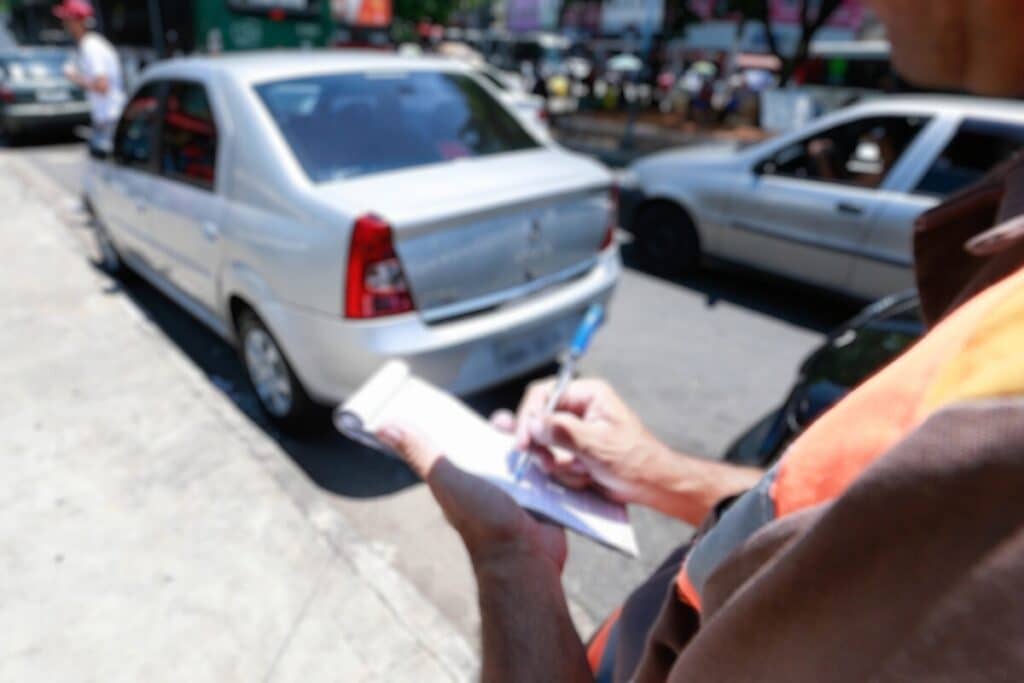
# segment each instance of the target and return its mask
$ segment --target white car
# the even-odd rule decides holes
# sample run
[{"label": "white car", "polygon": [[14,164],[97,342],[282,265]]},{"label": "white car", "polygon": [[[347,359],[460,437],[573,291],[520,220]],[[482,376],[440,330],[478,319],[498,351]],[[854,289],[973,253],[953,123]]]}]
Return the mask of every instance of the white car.
[{"label": "white car", "polygon": [[865,299],[875,299],[913,286],[911,239],[915,218],[973,181],[1024,146],[1024,104],[968,98],[906,96],[882,98],[826,116],[802,130],[741,149],[723,147],[670,151],[639,160],[622,176],[624,220],[636,235],[641,256],[655,269],[672,274],[696,266],[703,254],[734,261]]},{"label": "white car", "polygon": [[550,363],[567,343],[586,308],[610,298],[622,268],[613,236],[615,211],[611,175],[597,163],[565,151],[531,133],[463,66],[449,60],[409,59],[376,53],[273,53],[172,60],[148,69],[127,105],[115,136],[112,156],[92,160],[86,194],[99,219],[97,233],[107,266],[128,265],[229,341],[238,343],[246,370],[265,410],[285,427],[303,426],[315,405],[341,402],[387,358],[402,357],[422,376],[457,392],[473,392]]}]

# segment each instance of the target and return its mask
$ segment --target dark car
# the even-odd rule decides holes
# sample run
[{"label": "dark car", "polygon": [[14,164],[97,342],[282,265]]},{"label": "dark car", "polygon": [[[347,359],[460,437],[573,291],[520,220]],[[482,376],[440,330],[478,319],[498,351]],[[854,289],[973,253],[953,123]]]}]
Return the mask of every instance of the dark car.
[{"label": "dark car", "polygon": [[823,345],[811,354],[801,366],[796,383],[781,407],[761,420],[736,441],[727,451],[725,459],[736,464],[766,467],[774,463],[793,439],[810,426],[816,418],[919,339],[925,333],[917,293],[913,290],[879,300],[831,334]]},{"label": "dark car", "polygon": [[89,106],[83,90],[70,82],[64,75],[64,66],[70,58],[70,51],[54,48],[19,48],[10,50],[0,50],[0,135],[10,138],[27,133],[48,130],[70,130],[76,126],[86,124],[90,121]]}]

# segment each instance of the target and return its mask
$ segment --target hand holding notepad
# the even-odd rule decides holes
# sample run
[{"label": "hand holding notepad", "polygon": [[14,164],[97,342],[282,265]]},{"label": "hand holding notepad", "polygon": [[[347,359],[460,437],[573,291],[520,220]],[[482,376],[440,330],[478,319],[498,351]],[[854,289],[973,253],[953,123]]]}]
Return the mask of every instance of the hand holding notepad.
[{"label": "hand holding notepad", "polygon": [[404,363],[393,361],[386,364],[335,413],[335,424],[344,434],[380,450],[387,450],[374,435],[379,428],[388,424],[405,425],[429,438],[453,465],[466,472],[486,480],[506,492],[522,507],[597,541],[632,555],[637,553],[636,539],[624,506],[606,499],[593,490],[580,491],[564,488],[534,464],[530,466],[518,482],[514,473],[521,456],[514,448],[512,436],[499,431],[453,396],[412,375]]}]

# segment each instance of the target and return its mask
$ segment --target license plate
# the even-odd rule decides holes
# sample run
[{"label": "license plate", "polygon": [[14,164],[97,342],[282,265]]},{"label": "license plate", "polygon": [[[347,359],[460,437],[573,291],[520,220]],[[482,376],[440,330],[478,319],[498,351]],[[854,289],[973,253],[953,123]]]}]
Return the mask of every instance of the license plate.
[{"label": "license plate", "polygon": [[37,92],[36,97],[39,102],[48,103],[53,103],[66,102],[71,99],[69,90],[63,89],[51,89],[49,90],[41,90]]},{"label": "license plate", "polygon": [[497,363],[504,368],[512,368],[553,359],[568,344],[572,325],[562,321],[509,338],[500,341],[495,344],[495,355]]}]

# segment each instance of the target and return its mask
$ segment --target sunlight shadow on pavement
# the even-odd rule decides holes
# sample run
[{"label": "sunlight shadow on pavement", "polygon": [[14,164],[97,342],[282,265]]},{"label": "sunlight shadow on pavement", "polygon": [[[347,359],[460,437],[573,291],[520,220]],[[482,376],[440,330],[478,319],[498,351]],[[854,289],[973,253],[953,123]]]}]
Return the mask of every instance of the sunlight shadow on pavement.
[{"label": "sunlight shadow on pavement", "polygon": [[827,333],[859,312],[865,303],[831,292],[732,264],[712,262],[691,274],[668,278],[654,274],[644,268],[632,245],[625,245],[622,249],[623,261],[626,267],[698,293],[705,296],[707,308],[713,308],[722,301],[772,317],[814,332]]},{"label": "sunlight shadow on pavement", "polygon": [[[317,485],[330,492],[350,498],[371,498],[396,493],[420,481],[401,461],[356,443],[335,432],[325,412],[322,429],[300,439],[280,432],[261,411],[256,397],[249,385],[234,349],[140,277],[128,272],[110,278],[104,294],[124,294],[172,342],[197,366],[214,386],[224,394],[257,426],[276,442]],[[514,409],[530,378],[550,374],[552,368],[545,368],[540,372],[468,398],[467,402],[484,417],[501,407]],[[91,264],[102,272],[97,261]]]}]

